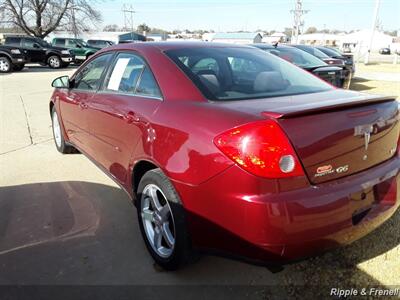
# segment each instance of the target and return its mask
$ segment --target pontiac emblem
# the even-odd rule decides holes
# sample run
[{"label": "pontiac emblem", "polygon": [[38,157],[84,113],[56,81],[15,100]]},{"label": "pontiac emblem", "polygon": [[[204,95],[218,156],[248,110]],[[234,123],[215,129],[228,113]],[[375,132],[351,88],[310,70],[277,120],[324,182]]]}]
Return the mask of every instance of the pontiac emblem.
[{"label": "pontiac emblem", "polygon": [[369,132],[364,132],[364,143],[366,152],[368,150],[368,146],[370,141],[371,133]]},{"label": "pontiac emblem", "polygon": [[[371,137],[372,132],[373,134],[374,132],[374,126],[369,124],[368,125],[364,125],[356,126],[354,129],[354,135],[364,137],[364,144],[365,152],[366,150],[367,152]],[[365,160],[367,159],[367,155],[363,155],[363,160]]]}]

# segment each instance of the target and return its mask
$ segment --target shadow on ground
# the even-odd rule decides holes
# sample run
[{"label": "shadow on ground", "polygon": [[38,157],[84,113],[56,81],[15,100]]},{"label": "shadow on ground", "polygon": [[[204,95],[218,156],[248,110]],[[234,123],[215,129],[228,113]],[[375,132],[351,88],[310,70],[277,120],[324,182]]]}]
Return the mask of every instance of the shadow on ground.
[{"label": "shadow on ground", "polygon": [[[319,294],[326,298],[332,287],[349,286],[381,286],[381,283],[358,268],[357,264],[380,255],[400,245],[400,237],[398,227],[400,223],[400,215],[398,211],[392,219],[374,232],[349,246],[332,251],[324,255],[286,266],[282,272],[273,274],[265,268],[219,257],[205,256],[199,261],[176,272],[165,272],[156,267],[146,250],[138,228],[135,208],[123,191],[117,188],[96,183],[67,181],[67,182],[48,182],[5,187],[0,187],[0,267],[0,284],[17,285],[37,284],[52,285],[163,285],[174,286],[179,285],[244,286],[266,286],[279,287],[279,297],[291,298],[304,293],[311,295]],[[259,299],[275,298],[274,290],[263,290]]]},{"label": "shadow on ground", "polygon": [[372,89],[374,88],[370,86],[365,85],[367,84],[362,84],[371,81],[363,78],[356,77],[352,79],[350,86],[350,90],[361,91],[366,91]]},{"label": "shadow on ground", "polygon": [[79,66],[75,65],[69,65],[68,67],[56,69],[53,69],[47,66],[35,65],[26,65],[23,70],[17,72],[20,73],[36,73],[51,72],[70,71],[76,70]]}]

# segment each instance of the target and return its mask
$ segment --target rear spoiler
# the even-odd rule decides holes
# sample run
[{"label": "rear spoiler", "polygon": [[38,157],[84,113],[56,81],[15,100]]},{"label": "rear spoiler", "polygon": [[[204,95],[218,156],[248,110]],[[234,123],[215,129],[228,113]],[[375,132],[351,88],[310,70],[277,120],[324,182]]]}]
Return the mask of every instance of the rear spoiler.
[{"label": "rear spoiler", "polygon": [[[271,112],[265,111],[260,114],[266,117],[276,119],[284,119],[302,116],[309,115],[317,113],[325,113],[344,109],[352,107],[356,107],[373,104],[393,101],[397,100],[395,96],[371,96],[373,97],[366,98],[352,99],[351,101],[341,100],[329,100],[324,102],[317,105],[314,102],[309,104],[293,105],[286,112],[284,107],[281,112]],[[399,110],[400,108],[400,102],[399,104]]]}]

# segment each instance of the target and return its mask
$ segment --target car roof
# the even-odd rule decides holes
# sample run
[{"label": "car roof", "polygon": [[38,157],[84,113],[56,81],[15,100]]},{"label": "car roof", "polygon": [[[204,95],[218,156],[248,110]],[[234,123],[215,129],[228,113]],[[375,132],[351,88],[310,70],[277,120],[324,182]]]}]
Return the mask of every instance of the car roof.
[{"label": "car roof", "polygon": [[279,44],[275,46],[275,45],[268,44],[262,43],[256,43],[252,44],[249,44],[249,46],[251,46],[263,49],[271,49],[288,48],[292,48],[291,46],[287,45],[285,45]]},{"label": "car roof", "polygon": [[195,42],[181,41],[177,42],[173,41],[168,41],[164,42],[146,42],[128,43],[118,44],[106,49],[121,50],[125,50],[129,49],[136,50],[134,49],[140,50],[144,50],[148,48],[158,49],[162,51],[177,49],[196,48],[251,48],[251,47],[244,45],[231,44],[225,43],[203,42]]}]

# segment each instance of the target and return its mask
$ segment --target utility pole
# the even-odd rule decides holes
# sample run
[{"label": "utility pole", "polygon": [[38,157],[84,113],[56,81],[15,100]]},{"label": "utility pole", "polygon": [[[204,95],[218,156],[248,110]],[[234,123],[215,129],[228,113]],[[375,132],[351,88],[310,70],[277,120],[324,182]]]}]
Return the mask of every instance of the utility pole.
[{"label": "utility pole", "polygon": [[131,28],[131,36],[133,42],[134,23],[133,25],[133,15],[135,12],[133,9],[133,5],[129,4],[124,4],[122,10],[124,14],[125,29],[126,28]]},{"label": "utility pole", "polygon": [[299,43],[298,42],[298,38],[300,30],[302,30],[304,25],[303,16],[305,14],[310,10],[303,10],[302,7],[302,0],[295,0],[295,9],[290,11],[294,15],[292,33],[292,37],[291,42],[293,45],[293,36],[295,44]]},{"label": "utility pole", "polygon": [[364,59],[364,63],[366,66],[369,62],[369,58],[373,43],[374,33],[375,32],[378,18],[379,7],[380,5],[380,0],[375,0],[375,7],[372,22],[372,27],[369,45],[367,51],[366,55]]}]

